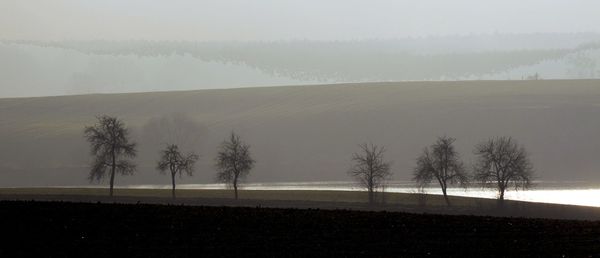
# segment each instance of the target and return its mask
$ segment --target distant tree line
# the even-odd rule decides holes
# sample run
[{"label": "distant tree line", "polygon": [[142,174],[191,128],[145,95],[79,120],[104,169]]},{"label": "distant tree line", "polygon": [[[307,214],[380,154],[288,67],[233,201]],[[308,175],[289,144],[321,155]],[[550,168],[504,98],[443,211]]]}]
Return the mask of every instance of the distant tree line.
[{"label": "distant tree line", "polygon": [[[473,152],[476,156],[476,162],[470,169],[461,161],[460,156],[454,147],[455,138],[442,135],[430,146],[425,148],[416,160],[416,165],[413,172],[413,178],[420,190],[434,182],[439,185],[447,206],[451,205],[447,192],[449,187],[457,185],[466,188],[473,182],[479,183],[484,187],[497,190],[500,202],[504,200],[505,192],[511,188],[518,189],[526,189],[531,186],[533,177],[533,168],[526,150],[511,137],[494,137],[477,144]],[[113,197],[115,174],[133,174],[136,168],[131,160],[137,156],[136,143],[131,141],[129,132],[124,123],[115,117],[104,115],[97,117],[97,123],[84,129],[84,135],[91,147],[91,154],[94,158],[89,175],[91,181],[102,179],[109,175],[109,195]],[[385,148],[371,143],[365,143],[358,146],[360,150],[352,155],[352,167],[346,172],[351,176],[367,191],[369,204],[375,203],[375,192],[384,191],[385,183],[392,175],[390,162],[384,159]],[[222,142],[215,158],[216,181],[233,186],[235,200],[239,198],[238,191],[240,181],[248,176],[256,161],[251,157],[250,146],[242,140],[233,130],[229,137]],[[162,174],[169,173],[172,186],[172,198],[176,198],[176,175],[193,175],[195,164],[200,157],[194,152],[183,154],[176,143],[167,143],[166,148],[160,151],[160,156],[156,168]]]},{"label": "distant tree line", "polygon": [[[575,48],[559,48],[555,49],[535,48],[516,48],[474,51],[444,51],[434,48],[429,51],[423,46],[431,45],[430,39],[423,39],[422,43],[406,39],[401,40],[329,42],[309,41],[255,42],[224,42],[124,41],[59,41],[55,42],[33,41],[11,41],[11,43],[75,50],[86,54],[119,56],[130,55],[141,57],[160,57],[176,55],[187,55],[208,62],[243,64],[269,74],[307,81],[351,81],[355,82],[376,80],[385,81],[457,79],[484,76],[488,74],[510,71],[521,67],[535,65],[548,60],[560,60],[572,54],[600,48],[597,44],[584,44]],[[461,44],[468,44],[467,40],[461,40]],[[448,46],[454,46],[451,40]],[[460,65],[454,60],[461,60]],[[442,37],[436,42],[441,43]]]}]

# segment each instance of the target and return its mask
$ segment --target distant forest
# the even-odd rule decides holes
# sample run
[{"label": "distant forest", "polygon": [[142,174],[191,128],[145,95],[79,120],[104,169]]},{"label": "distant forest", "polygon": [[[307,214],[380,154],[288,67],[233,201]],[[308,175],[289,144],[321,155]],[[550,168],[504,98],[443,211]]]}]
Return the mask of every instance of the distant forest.
[{"label": "distant forest", "polygon": [[[2,41],[0,45],[0,67],[10,67],[8,76],[0,80],[1,85],[19,85],[23,75],[50,76],[29,71],[22,71],[13,63],[22,64],[22,69],[46,63],[55,63],[58,58],[69,59],[61,62],[68,65],[52,68],[62,74],[61,79],[45,80],[45,83],[54,83],[53,88],[66,90],[65,94],[96,92],[170,90],[297,84],[380,81],[514,79],[554,79],[595,78],[600,77],[600,34],[540,34],[484,35],[435,37],[384,40],[336,41],[331,42],[302,40],[267,42],[203,42],[169,41],[59,41],[52,42],[34,41]],[[5,95],[28,95],[23,93],[0,92]]]}]

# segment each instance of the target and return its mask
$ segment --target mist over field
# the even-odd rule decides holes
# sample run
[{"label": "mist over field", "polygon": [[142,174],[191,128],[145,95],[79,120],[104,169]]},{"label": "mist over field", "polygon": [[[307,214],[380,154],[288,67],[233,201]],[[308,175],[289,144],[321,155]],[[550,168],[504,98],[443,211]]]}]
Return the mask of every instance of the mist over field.
[{"label": "mist over field", "polygon": [[598,105],[598,79],[600,75],[600,39],[598,3],[590,1],[385,1],[183,1],[26,1],[6,0],[0,4],[0,185],[85,185],[90,158],[82,130],[101,114],[116,115],[132,128],[134,139],[139,143],[138,174],[118,180],[118,184],[166,182],[154,168],[159,149],[171,141],[200,154],[199,169],[195,177],[182,179],[184,183],[214,183],[214,156],[218,145],[233,129],[249,142],[258,162],[248,181],[299,181],[346,180],[350,156],[359,143],[370,141],[388,147],[395,180],[409,180],[418,153],[441,135],[453,136],[465,162],[471,162],[473,144],[496,135],[513,136],[530,150],[540,180],[599,180],[597,159]]},{"label": "mist over field", "polygon": [[424,1],[347,1],[343,0],[321,1],[238,0],[164,1],[117,0],[95,1],[59,0],[55,1],[3,0],[0,4],[0,97],[13,97],[182,90],[359,82],[442,80],[518,80],[532,77],[546,79],[590,79],[599,77],[600,45],[598,2],[581,0],[477,1],[473,0],[445,1],[428,0]]},{"label": "mist over field", "polygon": [[158,91],[271,86],[358,82],[445,80],[520,80],[535,77],[539,79],[590,79],[600,77],[600,34],[545,34],[454,36],[411,39],[343,41],[285,41],[261,42],[127,41],[4,41],[0,43],[0,68],[3,74],[0,78],[0,96],[12,97]]}]

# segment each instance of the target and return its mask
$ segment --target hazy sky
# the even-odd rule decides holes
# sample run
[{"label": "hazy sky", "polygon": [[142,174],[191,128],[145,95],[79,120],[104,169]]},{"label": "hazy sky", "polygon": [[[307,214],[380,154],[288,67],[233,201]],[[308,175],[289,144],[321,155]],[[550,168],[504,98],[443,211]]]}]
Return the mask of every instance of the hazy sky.
[{"label": "hazy sky", "polygon": [[438,0],[361,0],[139,0],[0,0],[0,39],[60,40],[65,39],[85,40],[92,39],[122,40],[131,39],[166,40],[277,40],[300,39],[326,40],[345,39],[390,38],[456,34],[559,32],[600,32],[600,1],[592,0]]}]

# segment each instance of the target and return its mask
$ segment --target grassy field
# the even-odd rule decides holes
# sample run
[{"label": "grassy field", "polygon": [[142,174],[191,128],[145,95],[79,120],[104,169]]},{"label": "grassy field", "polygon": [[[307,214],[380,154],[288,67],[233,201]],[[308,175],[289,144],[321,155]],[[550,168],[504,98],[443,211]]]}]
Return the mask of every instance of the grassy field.
[{"label": "grassy field", "polygon": [[0,257],[15,257],[32,255],[36,257],[58,257],[121,256],[132,257],[265,256],[294,256],[298,257],[321,256],[414,256],[475,257],[489,256],[512,257],[516,256],[563,257],[567,256],[584,257],[600,254],[600,222],[536,219],[414,214],[407,213],[337,210],[253,208],[247,207],[218,207],[170,205],[81,203],[56,202],[0,201],[1,220],[0,227],[5,238],[0,244]]},{"label": "grassy field", "polygon": [[[600,130],[600,80],[525,80],[521,81],[467,81],[366,83],[167,92],[0,99],[0,187],[36,185],[86,185],[89,172],[89,145],[83,137],[83,128],[96,122],[96,116],[104,114],[118,116],[132,132],[132,139],[138,143],[139,151],[135,161],[139,168],[133,176],[120,176],[115,179],[118,185],[170,184],[168,176],[159,174],[155,167],[159,151],[168,142],[178,143],[182,149],[196,152],[200,155],[194,176],[177,179],[180,184],[213,183],[215,178],[214,159],[219,145],[233,129],[251,146],[251,155],[257,162],[249,177],[249,182],[279,182],[346,181],[351,179],[346,172],[351,164],[351,156],[358,144],[369,142],[386,147],[385,158],[392,163],[393,180],[410,180],[417,155],[440,136],[446,135],[456,138],[455,146],[466,164],[474,161],[473,148],[479,142],[495,136],[512,136],[529,151],[539,180],[571,180],[600,181],[600,161],[596,155],[600,140],[596,133]],[[167,121],[164,129],[159,121]]]},{"label": "grassy field", "polygon": [[[239,199],[268,200],[300,201],[335,202],[365,203],[369,200],[366,192],[352,191],[328,191],[306,190],[240,190]],[[70,195],[93,196],[104,196],[108,195],[108,188],[66,188],[52,187],[50,188],[0,188],[0,195]],[[233,198],[233,190],[192,190],[184,189],[182,190],[176,190],[176,197],[181,198]],[[419,205],[424,196],[417,194],[395,193],[385,193],[383,196],[380,192],[377,196],[379,202],[383,201],[388,204]],[[115,196],[135,197],[153,197],[166,198],[171,197],[171,189],[121,189],[117,188],[115,191]],[[473,206],[486,204],[487,203],[496,203],[488,199],[460,197],[450,197],[452,204],[456,206]],[[427,205],[438,206],[445,206],[445,200],[438,195],[427,195],[425,200]]]},{"label": "grassy field", "polygon": [[114,198],[108,197],[108,189],[104,188],[0,188],[0,200],[32,200],[81,202],[170,204],[200,206],[233,206],[287,208],[345,209],[421,213],[465,215],[473,215],[567,219],[600,220],[600,208],[581,206],[535,203],[506,200],[503,205],[499,206],[497,200],[465,197],[450,197],[451,207],[447,206],[442,196],[400,193],[388,193],[376,195],[378,202],[373,205],[367,203],[368,197],[366,192],[352,191],[279,190],[240,190],[240,200],[233,200],[233,190],[177,190],[177,199],[171,199],[171,189],[116,189]]}]

